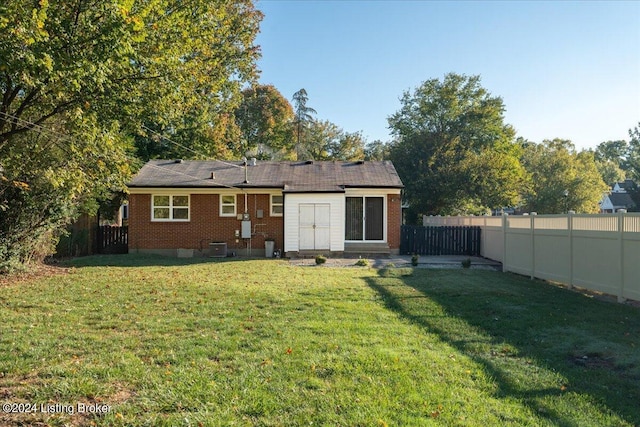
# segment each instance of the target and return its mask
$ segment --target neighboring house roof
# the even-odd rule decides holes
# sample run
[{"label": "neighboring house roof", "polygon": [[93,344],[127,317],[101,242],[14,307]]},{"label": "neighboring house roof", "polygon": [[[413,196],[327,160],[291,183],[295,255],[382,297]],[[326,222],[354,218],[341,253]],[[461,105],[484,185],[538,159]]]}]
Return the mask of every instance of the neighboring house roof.
[{"label": "neighboring house roof", "polygon": [[614,209],[626,208],[626,209],[635,207],[635,203],[632,198],[630,194],[626,193],[612,193],[608,195],[608,197],[612,204]]},{"label": "neighboring house roof", "polygon": [[614,183],[611,187],[614,193],[627,192],[633,189],[637,186],[636,185],[634,181],[630,179],[626,179],[626,180],[622,182],[618,182]]},{"label": "neighboring house roof", "polygon": [[347,187],[370,188],[403,188],[403,185],[392,163],[388,161],[293,161],[287,162],[259,161],[253,166],[249,164],[246,168],[246,184],[244,162],[231,162],[212,160],[205,161],[195,160],[152,160],[145,164],[128,185],[130,187],[218,188],[282,188],[284,192],[343,192]]}]

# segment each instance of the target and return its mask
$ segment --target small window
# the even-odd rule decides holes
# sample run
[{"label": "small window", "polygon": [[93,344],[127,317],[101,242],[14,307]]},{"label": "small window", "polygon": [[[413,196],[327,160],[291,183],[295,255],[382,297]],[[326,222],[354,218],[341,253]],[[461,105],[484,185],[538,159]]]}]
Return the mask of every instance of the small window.
[{"label": "small window", "polygon": [[271,216],[282,216],[283,214],[283,196],[281,195],[272,195],[271,198]]},{"label": "small window", "polygon": [[189,221],[189,195],[183,195],[177,196],[169,195],[154,195],[152,198],[152,220],[161,221]]},{"label": "small window", "polygon": [[220,195],[220,216],[236,216],[236,195]]}]

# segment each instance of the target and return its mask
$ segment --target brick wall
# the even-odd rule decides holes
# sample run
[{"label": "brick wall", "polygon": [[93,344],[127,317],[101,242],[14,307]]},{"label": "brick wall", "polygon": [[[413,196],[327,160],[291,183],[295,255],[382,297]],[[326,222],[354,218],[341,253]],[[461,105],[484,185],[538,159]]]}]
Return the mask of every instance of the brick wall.
[{"label": "brick wall", "polygon": [[[235,237],[235,230],[241,230],[241,221],[234,217],[220,217],[219,194],[190,194],[190,222],[168,222],[151,221],[151,194],[130,194],[129,199],[129,252],[153,249],[192,249],[208,251],[210,242],[226,242],[229,251],[247,249],[247,240]],[[253,235],[251,241],[252,249],[264,249],[264,241],[266,237],[275,239],[275,249],[283,249],[283,217],[270,217],[270,196],[266,194],[249,194],[247,198],[248,211],[251,216]],[[244,213],[244,194],[237,194],[237,213]],[[257,218],[257,210],[263,210],[263,218]]]},{"label": "brick wall", "polygon": [[388,220],[387,229],[387,242],[391,250],[400,248],[400,237],[402,221],[401,196],[398,194],[389,194],[387,197],[387,210],[388,208],[387,216]]},{"label": "brick wall", "polygon": [[[247,249],[247,242],[243,239],[235,237],[235,230],[241,230],[241,221],[234,217],[220,217],[219,194],[190,194],[190,222],[151,222],[151,194],[130,194],[129,199],[129,252],[140,250],[174,250],[179,248],[209,251],[209,242],[226,242],[229,252]],[[282,251],[284,242],[284,226],[283,217],[270,217],[270,196],[266,194],[249,194],[247,198],[248,211],[251,216],[253,236],[251,243],[252,249],[264,249],[264,237],[275,239],[275,248]],[[402,216],[400,195],[387,195],[388,222],[387,233],[388,246],[393,250],[400,248],[400,235]],[[237,195],[237,213],[244,213],[244,194]],[[263,210],[263,218],[257,218],[257,210]]]}]

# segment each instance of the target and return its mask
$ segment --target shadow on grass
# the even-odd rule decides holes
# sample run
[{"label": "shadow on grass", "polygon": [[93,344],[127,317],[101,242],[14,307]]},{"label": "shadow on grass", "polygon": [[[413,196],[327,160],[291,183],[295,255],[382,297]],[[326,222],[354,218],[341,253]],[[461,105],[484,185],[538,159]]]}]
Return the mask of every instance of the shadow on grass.
[{"label": "shadow on grass", "polygon": [[136,267],[159,266],[182,266],[200,264],[208,264],[228,262],[242,262],[256,259],[241,257],[228,257],[224,258],[210,257],[179,258],[152,254],[118,254],[116,255],[95,255],[61,260],[56,263],[64,267]]},{"label": "shadow on grass", "polygon": [[[369,286],[379,294],[386,307],[441,338],[445,342],[481,366],[497,386],[496,397],[517,399],[542,418],[559,425],[577,425],[571,413],[580,410],[573,407],[572,397],[567,397],[558,407],[557,402],[570,392],[589,396],[580,400],[596,406],[598,414],[614,414],[632,425],[640,425],[640,351],[640,309],[628,306],[596,300],[569,290],[514,275],[488,271],[434,270],[393,271],[389,269],[379,271],[379,277],[365,278]],[[534,377],[536,371],[543,371],[566,383],[554,384],[547,379]],[[432,316],[436,312],[444,312],[446,316]]]}]

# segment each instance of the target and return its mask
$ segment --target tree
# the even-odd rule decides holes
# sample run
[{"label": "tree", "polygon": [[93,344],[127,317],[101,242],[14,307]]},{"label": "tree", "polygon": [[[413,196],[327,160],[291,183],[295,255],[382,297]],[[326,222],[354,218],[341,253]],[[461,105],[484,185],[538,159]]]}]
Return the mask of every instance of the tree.
[{"label": "tree", "polygon": [[517,203],[524,176],[524,171],[518,161],[520,147],[514,143],[515,132],[511,126],[504,123],[504,106],[501,98],[492,96],[481,86],[479,76],[469,77],[451,73],[442,80],[432,79],[425,82],[413,91],[404,93],[401,99],[401,109],[387,119],[395,139],[391,145],[390,155],[405,185],[405,196],[409,203],[409,220],[416,220],[419,214],[482,213],[489,208],[513,205]]},{"label": "tree", "polygon": [[54,238],[59,229],[77,214],[79,206],[87,210],[96,210],[97,200],[122,189],[135,164],[131,134],[137,134],[137,148],[150,148],[156,135],[142,129],[141,124],[179,136],[182,132],[199,138],[185,138],[182,142],[189,153],[204,151],[215,153],[218,147],[205,136],[216,131],[238,104],[241,86],[257,77],[255,62],[260,52],[253,44],[261,17],[250,0],[225,1],[193,0],[178,3],[169,0],[125,2],[115,0],[68,2],[5,0],[0,7],[0,163],[0,269],[29,259],[43,239]]},{"label": "tree", "polygon": [[618,167],[622,165],[628,154],[629,148],[629,144],[624,140],[618,140],[612,141],[610,140],[599,144],[596,148],[595,153],[595,159],[598,161],[612,161],[618,163]]},{"label": "tree", "polygon": [[601,142],[596,148],[594,154],[598,169],[605,183],[610,185],[616,182],[622,181],[626,178],[627,163],[630,150],[629,144],[624,140],[610,141]]},{"label": "tree", "polygon": [[[620,168],[618,162],[611,160],[596,160],[596,165],[599,172],[604,182],[610,185],[614,184],[616,182],[621,182],[625,180],[626,176],[625,171]],[[594,152],[594,157],[596,154]]]},{"label": "tree", "polygon": [[316,160],[358,160],[364,157],[364,149],[365,141],[360,132],[352,133],[346,132],[336,125],[328,120],[311,122],[307,129],[307,137],[304,143],[301,144],[298,150],[302,156]]},{"label": "tree", "polygon": [[[597,161],[602,162],[606,172],[614,168],[608,163],[610,162],[618,166],[624,173],[624,178],[632,179],[636,181],[640,181],[640,121],[637,126],[629,130],[630,141],[620,140],[603,142],[596,147],[595,155]],[[611,177],[610,172],[604,177]]]},{"label": "tree", "polygon": [[273,85],[258,85],[246,89],[242,92],[243,98],[242,102],[235,112],[236,121],[242,133],[242,142],[236,151],[242,156],[250,152],[257,157],[274,157],[278,154],[286,157],[294,149],[294,134],[292,126],[294,119],[294,113],[291,105]]},{"label": "tree", "polygon": [[136,162],[127,156],[127,139],[116,129],[100,129],[88,121],[85,128],[74,129],[75,136],[71,137],[66,134],[68,124],[60,118],[49,119],[49,129],[39,128],[13,136],[3,150],[0,178],[0,273],[10,271],[29,261],[41,258],[53,251],[55,244],[65,225],[81,211],[96,212],[100,201],[113,197],[113,193],[122,188]]},{"label": "tree", "polygon": [[364,158],[364,148],[366,144],[366,141],[361,132],[348,132],[342,131],[337,143],[331,144],[329,150],[331,159],[348,161],[361,160]]},{"label": "tree", "polygon": [[581,213],[596,213],[600,210],[598,204],[608,187],[604,182],[597,168],[594,152],[588,151],[576,152],[574,145],[569,140],[555,139],[545,141],[541,144],[529,143],[523,148],[522,163],[531,177],[529,192],[525,196],[525,210],[534,211],[540,214],[556,214],[572,210]]},{"label": "tree", "polygon": [[627,174],[627,178],[635,180],[636,182],[640,181],[640,121],[637,126],[629,130],[629,135],[630,137],[628,153],[624,168]]},{"label": "tree", "polygon": [[389,145],[385,143],[380,140],[376,140],[366,144],[364,150],[364,159],[367,160],[380,161],[385,160],[389,158]]},{"label": "tree", "polygon": [[[113,0],[76,4],[42,2],[35,10],[27,3],[17,0],[7,0],[0,21],[0,55],[5,61],[1,70],[0,88],[3,94],[1,112],[41,125],[50,118],[64,112],[73,112],[74,117],[93,112],[98,114],[101,122],[118,120],[137,127],[140,117],[153,117],[163,125],[195,108],[208,108],[210,115],[228,109],[227,104],[238,95],[242,83],[255,77],[255,61],[259,53],[253,43],[261,16],[249,0],[231,2],[198,0],[175,4],[169,1],[125,3]],[[5,144],[10,136],[28,131],[29,126],[4,116],[0,120],[0,144]]]},{"label": "tree", "polygon": [[304,141],[305,133],[309,124],[313,123],[314,119],[313,115],[318,113],[312,108],[307,106],[308,96],[306,90],[303,88],[293,94],[294,109],[295,113],[295,121],[296,137],[297,144],[296,149],[297,153]]}]

